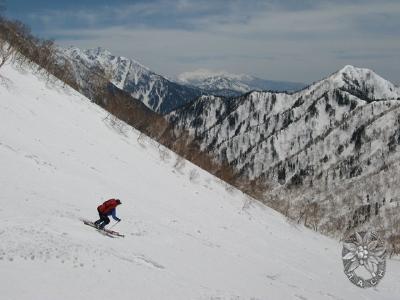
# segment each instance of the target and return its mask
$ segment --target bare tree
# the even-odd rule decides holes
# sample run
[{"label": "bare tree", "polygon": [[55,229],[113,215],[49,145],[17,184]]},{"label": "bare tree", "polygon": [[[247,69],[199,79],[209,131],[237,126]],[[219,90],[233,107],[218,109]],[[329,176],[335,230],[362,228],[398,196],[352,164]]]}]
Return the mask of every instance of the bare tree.
[{"label": "bare tree", "polygon": [[0,68],[14,55],[15,51],[13,47],[10,44],[0,37]]},{"label": "bare tree", "polygon": [[389,236],[387,240],[388,244],[388,248],[389,256],[391,257],[394,255],[400,255],[400,234],[393,234]]},{"label": "bare tree", "polygon": [[168,150],[163,146],[159,145],[158,150],[159,150],[159,154],[161,161],[168,161],[170,157],[170,154]]},{"label": "bare tree", "polygon": [[[3,30],[0,30],[0,68],[11,58],[14,53],[14,50],[12,46],[7,41],[4,34]],[[5,23],[5,19],[3,18],[3,14],[6,9],[5,1],[0,1],[0,19],[1,27],[3,27]]]},{"label": "bare tree", "polygon": [[176,160],[173,167],[179,172],[181,173],[183,168],[185,165],[185,161],[183,157],[179,155],[176,155]]},{"label": "bare tree", "polygon": [[200,176],[197,170],[196,169],[192,169],[190,172],[189,177],[190,181],[195,182],[196,182],[196,181],[199,177]]}]

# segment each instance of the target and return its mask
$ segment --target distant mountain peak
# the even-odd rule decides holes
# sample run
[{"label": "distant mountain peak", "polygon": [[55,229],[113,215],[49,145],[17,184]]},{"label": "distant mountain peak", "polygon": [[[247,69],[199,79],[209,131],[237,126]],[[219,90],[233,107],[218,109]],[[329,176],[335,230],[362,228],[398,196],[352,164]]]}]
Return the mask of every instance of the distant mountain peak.
[{"label": "distant mountain peak", "polygon": [[114,55],[108,50],[104,48],[100,47],[95,47],[97,48],[91,48],[83,50],[84,53],[90,58],[94,60],[99,60],[99,58],[102,58],[107,60],[111,62],[112,61],[120,62],[127,61],[131,64],[139,67],[147,71],[151,72],[151,70],[147,67],[139,62],[135,59],[122,56],[118,56]]},{"label": "distant mountain peak", "polygon": [[244,74],[235,74],[222,70],[216,71],[208,69],[202,68],[192,71],[184,72],[178,75],[177,78],[178,81],[184,83],[189,83],[196,80],[199,81],[205,80],[211,78],[227,78],[239,80],[249,80],[253,78],[252,76]]},{"label": "distant mountain peak", "polygon": [[112,56],[112,53],[106,49],[101,47],[95,47],[97,48],[93,48],[85,49],[84,51],[85,53],[92,54],[98,56]]},{"label": "distant mountain peak", "polygon": [[216,71],[205,69],[199,69],[189,72],[184,72],[177,76],[177,81],[178,83],[196,87],[209,92],[209,93],[224,96],[235,96],[255,90],[260,91],[266,90],[283,91],[294,91],[299,90],[305,86],[305,84],[292,82],[268,80],[245,74],[233,74],[226,71]]},{"label": "distant mountain peak", "polygon": [[371,71],[371,70],[364,68],[357,67],[352,65],[345,65],[343,68],[338,71],[338,72],[343,73],[356,72],[364,70],[367,71]]},{"label": "distant mountain peak", "polygon": [[166,113],[196,98],[202,94],[199,89],[177,84],[168,80],[164,77],[155,73],[145,66],[135,60],[121,56],[115,56],[109,51],[101,47],[83,50],[75,47],[70,47],[66,49],[59,48],[60,55],[69,58],[75,70],[75,75],[77,79],[81,84],[85,85],[85,81],[90,77],[90,73],[97,68],[108,73],[110,70],[112,77],[111,82],[118,88],[127,92],[133,97],[140,100],[148,107],[154,111],[161,113]]},{"label": "distant mountain peak", "polygon": [[344,78],[351,78],[359,80],[363,80],[368,78],[369,77],[373,74],[375,76],[379,76],[372,71],[372,70],[365,68],[356,67],[352,65],[346,65],[335,73],[334,76]]},{"label": "distant mountain peak", "polygon": [[330,81],[335,85],[340,88],[355,90],[359,90],[366,93],[370,99],[397,99],[399,94],[399,88],[370,69],[357,67],[351,65],[347,65],[326,79]]}]

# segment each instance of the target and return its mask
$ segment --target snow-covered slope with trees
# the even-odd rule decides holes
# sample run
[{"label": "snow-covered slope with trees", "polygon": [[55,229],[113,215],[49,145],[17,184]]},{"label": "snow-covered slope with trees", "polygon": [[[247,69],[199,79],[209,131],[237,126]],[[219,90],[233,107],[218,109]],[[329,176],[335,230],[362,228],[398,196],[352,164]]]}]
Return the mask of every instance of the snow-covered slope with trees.
[{"label": "snow-covered slope with trees", "polygon": [[299,90],[305,87],[305,85],[301,83],[280,81],[267,80],[244,74],[233,74],[223,71],[216,72],[204,69],[200,69],[192,72],[184,72],[177,77],[177,82],[183,84],[199,88],[213,95],[226,96],[237,96],[252,91],[263,91],[267,90],[274,91],[286,91],[290,92]]},{"label": "snow-covered slope with trees", "polygon": [[[103,110],[75,91],[55,81],[47,81],[39,75],[7,65],[1,69],[0,100],[0,164],[2,168],[0,175],[0,221],[0,292],[2,299],[14,300],[35,299],[211,299],[397,299],[400,292],[398,281],[400,262],[389,260],[386,277],[376,289],[362,290],[352,285],[345,277],[340,256],[341,248],[337,242],[302,227],[288,223],[281,215],[249,198],[189,163],[183,161],[126,125],[116,122]],[[110,197],[119,197],[123,203],[116,212],[123,221],[114,228],[126,234],[125,239],[111,239],[82,224],[78,218],[97,219],[96,205]]]},{"label": "snow-covered slope with trees", "polygon": [[302,208],[295,205],[295,200],[310,203],[314,202],[327,203],[323,207],[337,218],[344,217],[337,225],[328,219],[318,221],[316,226],[327,232],[342,231],[352,222],[353,212],[361,205],[372,205],[379,203],[379,207],[390,202],[399,202],[400,154],[397,148],[400,143],[400,89],[370,70],[348,66],[301,91],[292,94],[264,92],[253,92],[237,98],[231,99],[203,96],[196,101],[167,116],[179,128],[188,129],[196,140],[219,160],[228,162],[240,172],[260,181],[268,188],[267,196],[269,200],[280,200],[291,206],[294,212],[301,213]]},{"label": "snow-covered slope with trees", "polygon": [[92,78],[91,73],[100,71],[110,75],[112,83],[119,88],[127,92],[133,97],[142,101],[148,107],[157,112],[164,114],[202,95],[199,89],[178,84],[167,79],[153,72],[133,59],[113,55],[108,51],[102,48],[88,49],[84,50],[74,47],[68,48],[59,48],[59,55],[69,60],[75,72],[75,76],[81,87],[85,87],[86,81]]}]

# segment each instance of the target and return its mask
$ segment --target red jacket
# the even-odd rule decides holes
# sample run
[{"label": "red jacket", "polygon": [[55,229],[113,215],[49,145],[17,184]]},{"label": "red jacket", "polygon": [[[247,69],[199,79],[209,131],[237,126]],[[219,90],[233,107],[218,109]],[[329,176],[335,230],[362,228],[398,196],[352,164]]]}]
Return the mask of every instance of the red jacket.
[{"label": "red jacket", "polygon": [[107,214],[113,210],[119,204],[116,199],[109,199],[99,206],[98,206],[97,210],[102,214]]}]

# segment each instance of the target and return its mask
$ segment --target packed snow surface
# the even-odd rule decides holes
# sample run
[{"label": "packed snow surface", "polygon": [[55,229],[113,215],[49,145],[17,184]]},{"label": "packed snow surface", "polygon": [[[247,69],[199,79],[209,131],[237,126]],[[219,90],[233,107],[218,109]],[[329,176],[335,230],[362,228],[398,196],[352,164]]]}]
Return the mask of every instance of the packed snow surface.
[{"label": "packed snow surface", "polygon": [[[362,290],[352,285],[344,276],[341,258],[341,244],[287,221],[281,215],[243,195],[188,162],[182,163],[171,153],[127,126],[118,122],[114,125],[107,113],[76,92],[55,82],[47,82],[39,75],[7,65],[1,69],[0,102],[0,191],[0,289],[1,299],[11,300],[56,299],[189,299],[398,299],[400,266],[398,261],[388,260],[386,276],[376,289]],[[82,224],[80,218],[97,219],[96,206],[111,197],[120,198],[123,203],[117,210],[117,214],[123,221],[113,228],[125,234],[125,238],[109,238]]]}]

